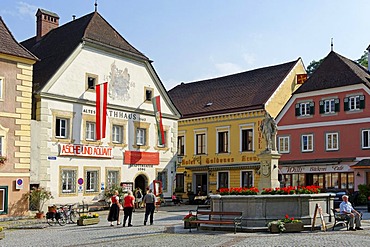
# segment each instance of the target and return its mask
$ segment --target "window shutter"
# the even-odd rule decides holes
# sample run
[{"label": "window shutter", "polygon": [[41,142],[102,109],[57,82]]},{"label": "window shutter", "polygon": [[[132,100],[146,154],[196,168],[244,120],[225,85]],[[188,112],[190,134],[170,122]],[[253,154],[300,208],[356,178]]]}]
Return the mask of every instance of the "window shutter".
[{"label": "window shutter", "polygon": [[340,110],[340,99],[335,99],[334,103],[335,101],[335,112],[339,112]]},{"label": "window shutter", "polygon": [[344,111],[349,111],[349,99],[350,98],[346,97],[344,99]]},{"label": "window shutter", "polygon": [[300,116],[301,115],[300,112],[300,105],[298,102],[295,106],[295,116]]},{"label": "window shutter", "polygon": [[310,115],[314,115],[315,111],[314,104],[314,102],[310,102]]},{"label": "window shutter", "polygon": [[319,113],[321,114],[325,113],[324,108],[324,102],[325,101],[321,100],[319,102]]},{"label": "window shutter", "polygon": [[364,109],[365,107],[365,95],[361,95],[360,98],[360,103],[359,107],[360,109]]}]

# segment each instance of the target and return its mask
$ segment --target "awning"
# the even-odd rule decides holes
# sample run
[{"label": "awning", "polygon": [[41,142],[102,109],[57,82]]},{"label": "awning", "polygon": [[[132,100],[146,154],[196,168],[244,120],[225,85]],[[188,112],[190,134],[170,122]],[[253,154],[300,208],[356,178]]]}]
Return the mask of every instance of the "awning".
[{"label": "awning", "polygon": [[370,169],[370,159],[364,159],[355,164],[350,167],[353,169]]},{"label": "awning", "polygon": [[279,165],[314,165],[333,164],[338,164],[344,162],[352,162],[356,160],[356,157],[351,157],[347,158],[343,158],[325,159],[320,159],[302,160],[291,160],[285,161],[279,160]]},{"label": "awning", "polygon": [[199,171],[218,170],[222,170],[249,169],[253,169],[260,168],[260,163],[249,163],[247,164],[232,164],[214,165],[210,165],[184,166],[185,169],[188,169],[194,171]]}]

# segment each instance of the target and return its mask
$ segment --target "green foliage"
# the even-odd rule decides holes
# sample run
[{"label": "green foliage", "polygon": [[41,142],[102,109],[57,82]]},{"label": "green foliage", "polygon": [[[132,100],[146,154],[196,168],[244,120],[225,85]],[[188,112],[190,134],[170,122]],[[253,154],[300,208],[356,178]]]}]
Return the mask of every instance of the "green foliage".
[{"label": "green foliage", "polygon": [[311,76],[321,64],[323,60],[324,59],[321,59],[318,61],[313,60],[308,66],[307,68],[307,72],[308,76]]},{"label": "green foliage", "polygon": [[37,187],[33,187],[31,191],[26,194],[26,196],[28,196],[31,209],[32,208],[36,208],[39,213],[42,213],[42,210],[46,201],[53,199],[51,192],[42,187],[36,188]]},{"label": "green foliage", "polygon": [[367,201],[370,195],[370,185],[362,184],[360,184],[359,186],[358,184],[359,194],[358,200],[360,204],[366,204]]},{"label": "green foliage", "polygon": [[109,201],[114,194],[116,190],[118,191],[119,195],[118,195],[121,201],[123,199],[124,195],[126,192],[126,190],[122,190],[124,189],[120,186],[118,185],[114,185],[110,188],[106,188],[104,191],[104,199],[107,201]]},{"label": "green foliage", "polygon": [[363,66],[367,68],[368,66],[368,56],[367,51],[364,51],[364,54],[357,60],[355,61],[358,63]]},{"label": "green foliage", "polygon": [[280,232],[284,232],[286,230],[285,225],[287,223],[300,223],[303,221],[292,218],[294,217],[289,217],[289,215],[285,215],[285,218],[282,219],[269,222],[268,225],[267,224],[269,230],[271,230],[272,225],[277,225],[278,228]]}]

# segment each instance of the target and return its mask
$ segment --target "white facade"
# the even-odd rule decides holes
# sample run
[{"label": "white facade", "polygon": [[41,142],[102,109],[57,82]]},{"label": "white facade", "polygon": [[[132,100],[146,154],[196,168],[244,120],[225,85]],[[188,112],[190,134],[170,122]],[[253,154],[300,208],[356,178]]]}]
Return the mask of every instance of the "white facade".
[{"label": "white facade", "polygon": [[[54,197],[50,204],[80,203],[83,201],[88,203],[98,199],[101,193],[113,179],[117,183],[123,182],[142,187],[153,186],[152,181],[157,179],[160,172],[163,185],[163,197],[171,197],[176,166],[177,126],[178,112],[170,100],[164,88],[152,67],[148,61],[136,60],[125,55],[121,52],[115,52],[99,49],[83,42],[74,52],[42,89],[37,100],[36,123],[32,123],[32,133],[39,133],[32,136],[32,157],[39,157],[31,161],[31,181],[49,189]],[[88,89],[88,77],[95,78],[96,85],[108,81],[108,99],[106,137],[100,141],[89,140],[89,135],[93,132],[86,133],[91,124],[95,124],[95,89]],[[166,134],[166,144],[163,148],[158,146],[156,123],[152,103],[148,99],[147,92],[151,92],[151,97],[160,95],[163,124]],[[111,157],[97,157],[97,155],[80,155],[64,156],[61,152],[63,148],[75,147],[79,145],[85,148],[105,147],[104,150],[112,150]],[[159,164],[130,164],[124,161],[126,151],[136,151],[143,155],[154,155],[159,154]],[[146,143],[142,145],[137,145],[137,128],[143,129],[146,133],[145,139]],[[116,142],[112,138],[112,128],[116,128]]]}]

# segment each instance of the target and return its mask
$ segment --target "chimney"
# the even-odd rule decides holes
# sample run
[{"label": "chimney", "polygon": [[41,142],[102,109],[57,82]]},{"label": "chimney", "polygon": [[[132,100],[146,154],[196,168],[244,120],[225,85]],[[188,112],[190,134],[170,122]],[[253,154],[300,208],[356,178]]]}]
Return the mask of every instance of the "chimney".
[{"label": "chimney", "polygon": [[37,23],[36,34],[36,38],[37,42],[39,40],[50,31],[55,28],[59,27],[59,16],[55,13],[46,10],[40,9],[39,8],[36,14]]}]

